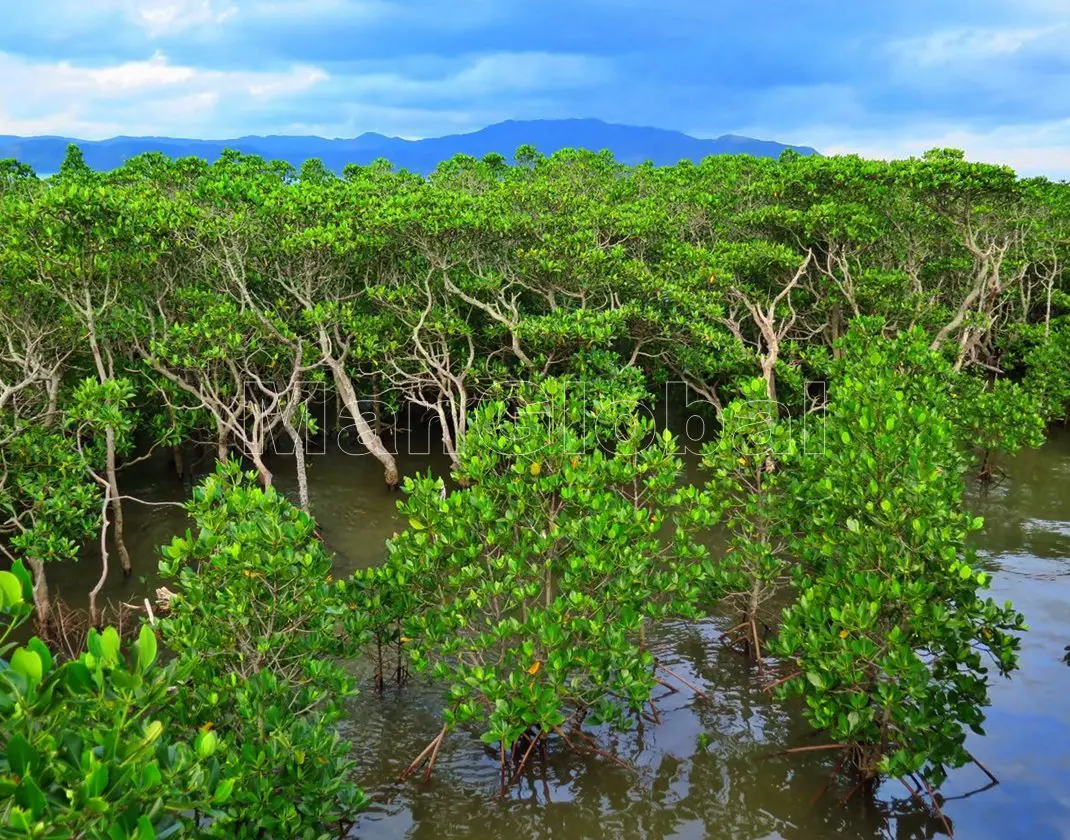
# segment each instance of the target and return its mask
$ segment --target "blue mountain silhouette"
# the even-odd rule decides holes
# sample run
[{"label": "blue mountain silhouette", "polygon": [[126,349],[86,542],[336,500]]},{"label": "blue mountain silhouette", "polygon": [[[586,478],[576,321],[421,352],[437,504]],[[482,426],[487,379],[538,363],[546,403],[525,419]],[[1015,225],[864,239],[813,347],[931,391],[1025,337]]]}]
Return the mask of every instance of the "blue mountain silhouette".
[{"label": "blue mountain silhouette", "polygon": [[70,142],[81,146],[87,164],[96,169],[112,169],[138,154],[153,151],[175,158],[193,156],[214,160],[227,148],[272,159],[281,159],[298,166],[309,158],[320,158],[327,167],[339,172],[347,163],[366,164],[383,157],[398,167],[426,174],[441,162],[461,153],[477,157],[490,153],[501,153],[510,161],[517,148],[528,143],[546,155],[563,148],[609,149],[618,161],[634,165],[646,161],[668,166],[685,159],[696,161],[710,155],[737,153],[776,158],[787,147],[804,154],[818,154],[814,149],[729,134],[713,139],[699,139],[673,130],[612,124],[594,119],[565,119],[561,120],[509,120],[469,133],[414,140],[368,133],[350,139],[307,136],[248,136],[224,140],[203,140],[160,137],[117,137],[96,142],[56,136],[20,137],[0,135],[0,159],[15,158],[44,174],[57,171]]}]

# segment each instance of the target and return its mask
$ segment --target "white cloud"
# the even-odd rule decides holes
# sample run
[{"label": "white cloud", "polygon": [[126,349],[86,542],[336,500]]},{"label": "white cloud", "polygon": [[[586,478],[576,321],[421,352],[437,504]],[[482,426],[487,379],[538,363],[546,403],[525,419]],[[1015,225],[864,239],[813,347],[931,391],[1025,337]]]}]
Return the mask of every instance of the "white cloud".
[{"label": "white cloud", "polygon": [[893,56],[910,68],[917,69],[919,65],[926,66],[971,63],[1014,55],[1030,45],[1056,32],[1059,26],[1009,29],[983,28],[962,28],[939,31],[920,37],[897,40],[890,43],[889,48]]},{"label": "white cloud", "polygon": [[149,36],[174,35],[187,29],[199,26],[221,24],[237,14],[237,9],[234,5],[216,3],[211,0],[138,0],[134,5],[133,11],[136,20]]},{"label": "white cloud", "polygon": [[170,65],[163,54],[157,51],[149,60],[129,62],[109,67],[84,69],[76,68],[65,62],[55,68],[56,77],[66,87],[84,89],[86,82],[104,95],[123,95],[127,92],[186,84],[194,80],[197,74],[195,68]]},{"label": "white cloud", "polygon": [[970,160],[1008,165],[1024,176],[1042,175],[1055,179],[1070,179],[1070,119],[1032,125],[999,127],[988,131],[965,130],[946,125],[916,126],[893,135],[887,132],[845,132],[824,127],[803,129],[801,133],[814,139],[814,144],[825,154],[858,154],[864,157],[883,159],[901,159],[919,155],[931,148],[961,148]]},{"label": "white cloud", "polygon": [[121,133],[175,134],[186,137],[218,130],[217,119],[224,104],[239,108],[251,101],[263,105],[285,97],[307,91],[329,79],[329,75],[318,67],[296,66],[283,71],[220,71],[173,64],[159,51],[149,59],[103,67],[79,67],[65,61],[57,64],[36,63],[0,52],[0,133],[19,134],[60,133],[87,139],[99,139]]},{"label": "white cloud", "polygon": [[16,116],[5,112],[3,101],[0,96],[0,134],[7,134],[19,136],[59,135],[93,139],[115,136],[126,132],[126,124],[121,122],[99,121],[87,118],[72,107],[42,115]]},{"label": "white cloud", "polygon": [[349,19],[368,20],[378,20],[396,12],[395,6],[386,0],[259,0],[243,8],[243,14],[260,19],[303,21],[319,18],[329,17],[335,20]]},{"label": "white cloud", "polygon": [[314,117],[315,133],[331,136],[354,135],[369,130],[409,137],[430,136],[477,129],[488,123],[519,115],[514,105],[521,96],[527,105],[546,112],[541,101],[563,90],[576,90],[601,84],[613,78],[613,66],[608,60],[584,55],[535,52],[509,52],[482,54],[432,68],[424,67],[420,75],[374,72],[329,75],[324,68],[301,64],[279,71],[218,70],[173,63],[162,50],[148,58],[92,68],[67,62],[46,63],[0,52],[0,133],[27,135],[47,132],[95,140],[123,133],[224,138],[256,131],[271,133],[302,131],[310,105],[295,98],[318,95],[323,103],[323,118]]},{"label": "white cloud", "polygon": [[304,91],[330,78],[326,72],[316,67],[298,67],[288,74],[258,74],[265,78],[255,80],[247,86],[249,94],[258,98],[272,98]]},{"label": "white cloud", "polygon": [[183,32],[197,27],[221,25],[238,15],[238,7],[230,0],[94,0],[90,5],[81,0],[53,0],[57,22],[61,25],[72,20],[83,22],[113,14],[118,14],[139,28],[151,39],[177,35]]}]

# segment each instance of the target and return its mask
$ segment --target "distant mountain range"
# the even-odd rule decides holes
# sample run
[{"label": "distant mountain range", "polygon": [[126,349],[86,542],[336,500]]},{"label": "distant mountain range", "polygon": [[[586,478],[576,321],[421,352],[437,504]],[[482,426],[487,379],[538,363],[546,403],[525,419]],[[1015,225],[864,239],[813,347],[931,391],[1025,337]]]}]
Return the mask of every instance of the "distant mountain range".
[{"label": "distant mountain range", "polygon": [[81,145],[87,165],[99,170],[113,169],[135,155],[156,150],[172,158],[195,156],[214,161],[225,148],[285,161],[299,167],[307,158],[320,158],[327,167],[338,172],[348,163],[367,164],[378,158],[387,158],[394,166],[425,174],[439,163],[461,153],[477,157],[497,151],[511,161],[516,148],[529,143],[546,155],[563,148],[610,149],[617,160],[631,165],[649,161],[659,165],[672,165],[686,158],[696,162],[709,155],[739,153],[773,158],[789,147],[805,155],[818,154],[814,149],[729,134],[715,139],[698,139],[677,131],[612,124],[593,119],[505,121],[471,133],[411,140],[368,132],[352,139],[329,139],[313,136],[249,136],[226,140],[203,140],[157,137],[119,137],[94,142],[54,136],[22,137],[0,135],[0,159],[15,158],[43,174],[57,172],[69,143]]}]

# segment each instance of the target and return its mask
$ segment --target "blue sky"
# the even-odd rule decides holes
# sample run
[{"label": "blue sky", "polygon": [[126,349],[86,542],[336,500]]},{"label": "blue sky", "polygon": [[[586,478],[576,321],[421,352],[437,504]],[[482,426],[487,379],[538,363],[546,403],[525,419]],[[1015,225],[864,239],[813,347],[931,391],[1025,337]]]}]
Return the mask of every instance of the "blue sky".
[{"label": "blue sky", "polygon": [[614,122],[671,128],[706,137],[735,133],[813,146],[826,153],[853,151],[876,157],[907,156],[938,145],[962,148],[973,158],[1007,163],[1024,173],[1070,178],[1070,0],[676,0],[87,0],[42,0],[35,4],[9,4],[0,31],[0,134],[61,134],[93,139],[125,134],[223,138],[265,133],[352,136],[367,131],[417,138],[472,130],[505,119],[595,117]]}]

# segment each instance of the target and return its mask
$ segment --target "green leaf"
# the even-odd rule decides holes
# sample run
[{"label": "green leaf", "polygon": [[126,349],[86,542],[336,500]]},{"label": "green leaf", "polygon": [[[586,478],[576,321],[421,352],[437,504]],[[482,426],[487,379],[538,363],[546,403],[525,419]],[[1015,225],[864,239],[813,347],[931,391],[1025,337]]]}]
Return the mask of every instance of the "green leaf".
[{"label": "green leaf", "polygon": [[10,663],[12,669],[22,674],[34,685],[41,682],[43,675],[43,664],[38,653],[25,648],[18,648],[12,656]]},{"label": "green leaf", "polygon": [[53,660],[52,655],[48,648],[41,639],[35,636],[26,645],[27,649],[36,652],[42,661],[43,669],[45,674],[50,673],[53,666]]},{"label": "green leaf", "polygon": [[47,802],[43,793],[31,778],[23,778],[16,789],[15,800],[23,807],[29,809],[36,819],[40,819],[44,814],[47,808]]},{"label": "green leaf", "polygon": [[106,789],[108,784],[109,778],[108,766],[105,764],[97,764],[88,778],[86,782],[86,792],[89,797],[100,797]]},{"label": "green leaf", "polygon": [[120,649],[120,639],[115,627],[109,626],[104,630],[100,636],[101,656],[107,662],[113,663],[118,661]]},{"label": "green leaf", "polygon": [[147,623],[142,625],[138,640],[136,644],[137,650],[138,667],[143,672],[147,671],[151,666],[155,660],[157,655],[157,641],[154,633]]},{"label": "green leaf", "polygon": [[195,748],[197,753],[200,758],[205,759],[211,757],[216,750],[218,742],[218,737],[214,731],[200,732],[195,741]]},{"label": "green leaf", "polygon": [[11,769],[16,775],[24,776],[36,761],[37,753],[21,733],[17,733],[9,739],[7,746],[7,759]]},{"label": "green leaf", "polygon": [[11,572],[18,580],[22,587],[23,596],[21,601],[28,601],[32,600],[33,581],[30,573],[21,560],[16,560],[12,565]]},{"label": "green leaf", "polygon": [[74,661],[66,664],[62,673],[64,674],[68,688],[74,693],[83,693],[89,691],[92,685],[92,678],[89,669],[83,661]]},{"label": "green leaf", "polygon": [[156,840],[156,832],[151,822],[147,816],[143,815],[138,819],[137,826],[137,840]]},{"label": "green leaf", "polygon": [[159,739],[164,730],[164,726],[162,722],[158,720],[154,720],[147,724],[144,729],[144,736],[146,741],[151,743]]},{"label": "green leaf", "polygon": [[23,593],[21,583],[15,575],[7,571],[0,571],[0,607],[17,605],[23,603]]},{"label": "green leaf", "polygon": [[159,785],[163,779],[157,763],[153,761],[143,767],[141,777],[141,787],[146,790],[151,789]]},{"label": "green leaf", "polygon": [[235,782],[235,778],[228,778],[221,781],[216,788],[212,798],[213,804],[223,804],[230,798]]}]

